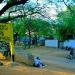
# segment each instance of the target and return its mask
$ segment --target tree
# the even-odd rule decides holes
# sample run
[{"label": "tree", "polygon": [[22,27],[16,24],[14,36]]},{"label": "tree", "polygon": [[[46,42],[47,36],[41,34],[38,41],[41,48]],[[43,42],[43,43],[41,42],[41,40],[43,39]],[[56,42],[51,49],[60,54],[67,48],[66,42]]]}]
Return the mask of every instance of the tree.
[{"label": "tree", "polygon": [[[33,11],[34,10],[35,12],[33,12],[34,14],[35,12],[37,13],[39,13],[43,16],[45,15],[45,17],[47,17],[49,20],[51,16],[48,15],[48,14],[46,14],[48,9],[50,9],[50,6],[49,5],[51,5],[52,6],[55,5],[55,8],[57,8],[57,10],[56,11],[58,12],[58,9],[61,7],[62,8],[62,6],[61,5],[63,5],[63,2],[70,11],[71,9],[70,6],[75,3],[75,1],[73,0],[73,1],[69,2],[69,0],[66,1],[65,0],[56,0],[55,2],[54,0],[47,0],[48,1],[42,2],[42,4],[40,4],[40,2],[39,2],[40,0],[36,0],[36,3],[32,4],[32,2],[29,1],[29,0],[0,0],[1,4],[3,1],[6,1],[7,2],[6,5],[0,10],[0,16],[5,13],[10,8],[12,9],[11,7],[15,8],[13,6],[15,6],[16,7],[16,5],[20,5],[20,4],[23,4],[23,6],[26,6],[25,3],[28,1],[28,3],[30,2],[30,5],[29,8],[30,8],[30,10],[32,10]],[[23,17],[24,15],[23,14],[20,14],[20,15],[16,15],[12,17],[12,16],[9,17],[9,16],[7,16],[3,18],[0,18],[0,22],[7,22],[10,21],[16,18],[18,18],[18,17]],[[15,11],[8,11],[10,15],[10,13],[19,11],[19,10],[15,10]],[[33,6],[33,8],[30,8],[30,6]],[[20,10],[20,12],[22,12],[22,10]],[[42,13],[39,12],[41,10]],[[25,9],[26,7],[24,7]],[[60,5],[60,4],[62,4]],[[19,7],[20,8],[20,6]],[[37,12],[36,11],[37,10]],[[43,0],[42,0],[43,1]],[[69,3],[69,4],[68,4]]]},{"label": "tree", "polygon": [[[69,39],[73,39],[73,37],[75,35],[75,29],[74,28],[75,27],[75,18],[74,17],[75,17],[75,14],[73,14],[68,10],[64,12],[61,12],[58,14],[59,19],[62,20],[62,24],[60,24],[61,26],[60,28],[57,29],[59,30],[59,34],[62,36],[62,41],[64,41]],[[72,8],[71,8],[72,9]],[[63,24],[63,25],[62,25]]]},{"label": "tree", "polygon": [[[23,4],[24,4],[29,0],[8,0],[6,4],[0,11],[0,16],[8,9],[13,6]],[[2,2],[3,0],[0,1]]]},{"label": "tree", "polygon": [[[24,19],[24,21],[20,19],[17,19],[17,21],[14,22],[14,29],[16,33],[18,31],[20,34],[21,37],[23,37],[25,36],[28,35],[30,37],[30,39],[34,38],[34,39],[37,39],[39,37],[43,35],[45,37],[45,36],[49,36],[51,38],[53,37],[52,28],[49,22],[46,21],[41,19],[37,19],[35,18],[34,19],[32,17],[31,22],[30,22],[30,18],[26,18],[26,19]],[[37,45],[37,42],[35,43]],[[29,34],[29,32],[31,33]],[[30,27],[27,27],[30,26]],[[25,34],[25,33],[27,33]],[[18,23],[17,23],[18,22]],[[31,23],[31,24],[30,23]],[[30,25],[29,24],[30,24]],[[19,26],[19,27],[18,26]]]}]

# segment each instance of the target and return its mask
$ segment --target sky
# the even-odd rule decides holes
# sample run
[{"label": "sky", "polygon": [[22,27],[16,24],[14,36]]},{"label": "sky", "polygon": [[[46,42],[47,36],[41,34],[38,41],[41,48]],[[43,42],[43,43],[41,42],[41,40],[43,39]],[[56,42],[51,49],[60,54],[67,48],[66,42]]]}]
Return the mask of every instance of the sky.
[{"label": "sky", "polygon": [[[42,5],[49,2],[48,1],[48,0],[38,0],[38,3]],[[59,4],[62,8],[64,11],[66,7],[63,3],[61,4],[60,2]],[[1,5],[0,3],[0,11],[2,9],[5,4],[6,3],[2,3]],[[37,0],[28,0],[31,2],[36,3]],[[69,2],[67,2],[67,4],[71,3],[72,0],[69,0]],[[51,1],[56,2],[56,0],[49,0]],[[67,0],[64,1],[66,2]],[[4,0],[4,1],[5,1],[6,0]]]},{"label": "sky", "polygon": [[5,4],[6,6],[6,3],[1,3],[0,6],[0,11],[4,6]]},{"label": "sky", "polygon": [[[64,3],[63,2],[59,3],[57,3],[57,1],[58,0],[38,0],[38,3],[42,5],[41,6],[44,4],[48,5],[46,6],[50,8],[48,10],[47,8],[47,13],[52,19],[56,18],[57,13],[58,15],[57,9],[59,11],[63,10],[62,11],[68,10],[67,9]],[[32,2],[36,3],[37,0],[29,0]],[[52,4],[52,5],[48,2],[51,1],[55,2]],[[59,8],[56,7],[55,3],[56,3],[58,4]],[[64,0],[66,1],[68,0]]]},{"label": "sky", "polygon": [[[48,4],[46,5],[50,8],[48,9],[44,9],[47,11],[46,15],[47,13],[49,17],[50,15],[51,19],[55,19],[57,14],[56,9],[57,9],[55,5],[55,4],[50,5],[50,3],[49,5],[47,0],[38,0],[38,2],[40,5],[41,6],[44,4]],[[6,3],[2,3],[1,5],[0,3],[0,10],[3,8]],[[60,11],[63,6],[63,10],[66,10],[66,8],[64,4],[62,4],[61,8],[59,8]],[[37,0],[30,0],[30,2],[35,3],[36,3]],[[33,3],[32,5],[34,5]]]}]

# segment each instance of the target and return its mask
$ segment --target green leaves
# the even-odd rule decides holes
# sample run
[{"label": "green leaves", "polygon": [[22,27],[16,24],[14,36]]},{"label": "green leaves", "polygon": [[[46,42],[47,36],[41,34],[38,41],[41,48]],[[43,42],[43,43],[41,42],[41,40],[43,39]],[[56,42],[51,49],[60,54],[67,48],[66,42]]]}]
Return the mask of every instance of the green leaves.
[{"label": "green leaves", "polygon": [[0,4],[2,1],[4,0],[0,0]]},{"label": "green leaves", "polygon": [[46,35],[52,36],[52,31],[50,27],[50,24],[48,22],[41,19],[31,19],[31,22],[29,18],[27,18],[23,20],[19,19],[17,19],[14,24],[14,31],[17,32],[17,30],[20,34],[20,36],[24,36],[27,31],[28,31],[28,27],[30,27],[30,31],[36,33],[38,33],[36,34],[40,36],[41,35],[47,36]]},{"label": "green leaves", "polygon": [[[68,10],[67,11],[61,12],[58,14],[58,18],[59,22],[61,19],[63,23],[60,22],[60,27],[61,25],[60,29],[58,26],[58,32],[61,40],[65,41],[66,40],[73,39],[73,36],[75,36],[75,14],[71,12]],[[72,10],[75,10],[75,6],[74,7],[73,5]],[[62,24],[63,24],[63,25],[62,26]]]}]

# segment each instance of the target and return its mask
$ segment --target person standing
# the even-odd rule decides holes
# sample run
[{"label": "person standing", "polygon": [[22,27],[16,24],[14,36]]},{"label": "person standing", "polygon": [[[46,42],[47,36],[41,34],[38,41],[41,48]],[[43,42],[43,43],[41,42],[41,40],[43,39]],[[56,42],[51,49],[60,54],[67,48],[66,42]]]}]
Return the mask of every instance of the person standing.
[{"label": "person standing", "polygon": [[73,59],[74,53],[74,51],[72,47],[70,50],[70,59]]}]

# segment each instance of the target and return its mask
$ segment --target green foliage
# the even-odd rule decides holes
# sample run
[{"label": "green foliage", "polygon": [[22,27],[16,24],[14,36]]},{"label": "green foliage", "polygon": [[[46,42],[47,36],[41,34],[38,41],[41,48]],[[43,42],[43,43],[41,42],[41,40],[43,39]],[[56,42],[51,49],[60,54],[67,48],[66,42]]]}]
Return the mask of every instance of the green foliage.
[{"label": "green foliage", "polygon": [[16,19],[16,22],[15,20],[13,24],[14,32],[18,32],[22,38],[23,35],[24,36],[26,30],[25,25],[21,20],[22,19]]},{"label": "green foliage", "polygon": [[13,0],[9,0],[8,3],[11,4],[13,3]]},{"label": "green foliage", "polygon": [[48,34],[48,33],[50,30],[49,26],[51,25],[47,22],[43,20],[39,19],[33,19],[32,22],[32,26],[34,31],[39,33],[39,35],[44,35]]},{"label": "green foliage", "polygon": [[[61,20],[63,22],[59,24],[58,29],[58,33],[59,39],[63,41],[67,40],[72,39],[73,36],[75,36],[75,20],[74,16],[75,18],[75,13],[72,12],[68,10],[67,11],[61,12],[58,14],[58,20]],[[72,10],[75,10],[75,6],[74,7],[73,5]],[[62,26],[62,24],[63,24],[63,25]],[[60,27],[59,28],[59,26],[60,26]]]},{"label": "green foliage", "polygon": [[4,0],[0,0],[0,4],[2,1]]},{"label": "green foliage", "polygon": [[25,34],[28,30],[28,27],[30,27],[30,31],[36,33],[38,33],[36,34],[40,36],[41,35],[48,36],[46,35],[51,36],[53,36],[52,33],[51,27],[49,23],[48,22],[41,19],[34,19],[24,18],[26,19],[21,20],[23,19],[17,19],[14,23],[14,32],[19,32],[21,37],[25,35]]}]

